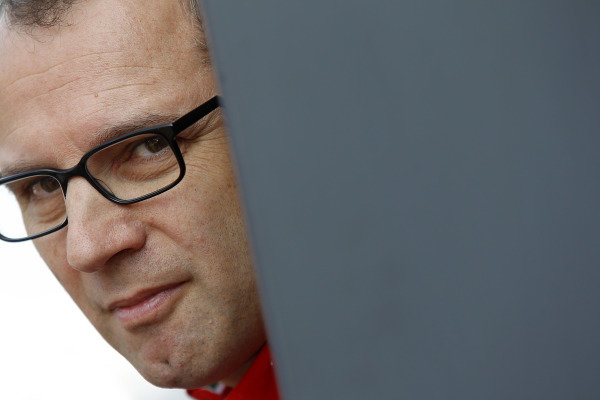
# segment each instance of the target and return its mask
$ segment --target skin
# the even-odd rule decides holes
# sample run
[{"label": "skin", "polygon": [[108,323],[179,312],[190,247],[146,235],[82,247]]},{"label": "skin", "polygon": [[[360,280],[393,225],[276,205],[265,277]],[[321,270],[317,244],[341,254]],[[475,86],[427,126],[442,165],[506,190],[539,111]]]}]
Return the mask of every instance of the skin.
[{"label": "skin", "polygon": [[[71,179],[67,196],[68,228],[34,241],[38,251],[63,286],[103,337],[132,363],[145,378],[158,386],[192,388],[219,381],[235,386],[266,339],[236,183],[221,114],[217,111],[191,129],[190,139],[183,146],[187,169],[185,179],[170,191],[134,205],[122,206],[107,201],[82,178]],[[76,3],[59,27],[30,29],[26,32],[2,22],[0,26],[0,168],[25,161],[37,167],[68,168],[76,164],[85,152],[106,139],[101,133],[155,113],[164,124],[191,110],[217,93],[212,70],[205,53],[198,47],[198,32],[190,15],[178,1],[148,0],[90,0]],[[133,326],[121,323],[108,305],[145,289],[182,282],[174,301],[158,319]]]}]

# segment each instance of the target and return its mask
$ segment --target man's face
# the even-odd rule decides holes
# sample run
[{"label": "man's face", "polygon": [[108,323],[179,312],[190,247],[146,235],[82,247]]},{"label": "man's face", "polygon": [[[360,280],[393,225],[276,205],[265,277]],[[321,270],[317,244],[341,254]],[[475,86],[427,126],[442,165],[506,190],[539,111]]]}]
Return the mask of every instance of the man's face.
[{"label": "man's face", "polygon": [[[240,205],[221,115],[217,110],[194,128],[202,131],[194,151],[186,156],[187,175],[176,187],[152,199],[126,206],[114,204],[100,195],[82,178],[72,178],[67,196],[68,228],[36,240],[38,251],[64,287],[105,339],[128,359],[150,381],[161,386],[195,387],[241,373],[265,339]],[[150,114],[168,123],[217,94],[212,69],[194,40],[198,35],[190,17],[179,1],[145,0],[132,1],[90,0],[76,3],[62,27],[21,32],[2,24],[0,31],[0,168],[23,162],[36,166],[66,169],[74,166],[85,152],[108,138],[101,133],[119,129]]]}]

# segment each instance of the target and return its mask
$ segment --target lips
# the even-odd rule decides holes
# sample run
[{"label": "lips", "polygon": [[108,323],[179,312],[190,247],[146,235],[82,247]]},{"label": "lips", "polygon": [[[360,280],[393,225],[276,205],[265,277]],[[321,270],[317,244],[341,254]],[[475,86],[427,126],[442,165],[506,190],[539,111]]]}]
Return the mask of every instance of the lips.
[{"label": "lips", "polygon": [[112,312],[125,328],[132,328],[151,323],[157,322],[168,315],[172,309],[185,282],[182,282],[173,284],[142,290],[130,297],[113,302],[108,306],[108,310]]}]

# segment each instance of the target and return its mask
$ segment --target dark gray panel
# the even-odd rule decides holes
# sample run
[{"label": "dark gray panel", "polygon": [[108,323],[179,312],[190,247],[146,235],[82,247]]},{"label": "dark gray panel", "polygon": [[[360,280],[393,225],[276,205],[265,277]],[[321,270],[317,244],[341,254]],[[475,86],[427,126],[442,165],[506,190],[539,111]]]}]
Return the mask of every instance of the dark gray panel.
[{"label": "dark gray panel", "polygon": [[206,0],[205,5],[250,223],[272,345],[279,364],[280,381],[287,400],[340,399],[596,399],[600,397],[600,267],[600,135],[600,2],[591,1],[356,1],[258,1]]}]

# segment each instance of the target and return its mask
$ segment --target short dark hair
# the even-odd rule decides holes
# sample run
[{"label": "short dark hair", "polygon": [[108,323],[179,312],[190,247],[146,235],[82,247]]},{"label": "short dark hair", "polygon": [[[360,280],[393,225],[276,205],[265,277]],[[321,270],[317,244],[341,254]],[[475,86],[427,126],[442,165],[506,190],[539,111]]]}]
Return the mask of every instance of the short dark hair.
[{"label": "short dark hair", "polygon": [[11,23],[23,26],[31,26],[50,27],[59,23],[61,18],[70,7],[75,0],[0,0],[0,12],[5,13]]},{"label": "short dark hair", "polygon": [[[76,1],[82,0],[0,0],[0,16],[6,15],[11,24],[28,27],[51,27],[59,24],[64,15]],[[198,0],[183,0],[184,4],[194,15],[200,29],[202,29],[202,24]]]},{"label": "short dark hair", "polygon": [[[48,28],[61,24],[62,19],[74,3],[86,0],[0,0],[0,20],[5,17],[10,25],[27,28],[37,27]],[[204,30],[199,4],[199,0],[181,0],[185,9],[189,12],[197,33],[194,39],[198,48],[204,56],[206,62],[209,62],[207,45],[203,34]]]}]

